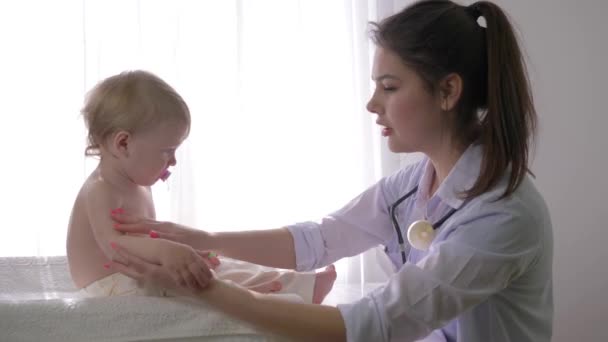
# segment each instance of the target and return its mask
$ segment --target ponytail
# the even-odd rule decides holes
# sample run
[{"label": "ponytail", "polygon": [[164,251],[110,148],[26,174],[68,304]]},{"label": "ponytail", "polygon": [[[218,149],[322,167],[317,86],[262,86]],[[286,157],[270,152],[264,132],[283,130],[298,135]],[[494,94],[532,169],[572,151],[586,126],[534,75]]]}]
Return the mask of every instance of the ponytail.
[{"label": "ponytail", "polygon": [[480,175],[476,183],[467,193],[468,197],[472,197],[482,193],[496,184],[502,176],[504,171],[510,167],[511,171],[506,190],[502,197],[506,197],[515,191],[528,171],[529,153],[529,146],[535,134],[537,121],[531,90],[525,67],[525,63],[511,24],[503,11],[496,5],[487,1],[481,1],[471,5],[469,11],[475,15],[477,11],[486,20],[487,70],[487,91],[486,95],[487,103],[485,115],[481,119],[481,127],[479,140],[483,149],[483,158]]}]

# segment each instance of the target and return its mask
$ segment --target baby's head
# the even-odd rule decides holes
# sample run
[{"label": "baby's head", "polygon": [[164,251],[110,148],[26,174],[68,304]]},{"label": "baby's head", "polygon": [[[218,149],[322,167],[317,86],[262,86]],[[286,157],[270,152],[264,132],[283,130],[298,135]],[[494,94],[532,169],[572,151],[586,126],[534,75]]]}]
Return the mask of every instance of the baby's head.
[{"label": "baby's head", "polygon": [[82,112],[88,132],[88,144],[84,154],[100,156],[102,160],[109,158],[117,160],[118,164],[131,179],[139,185],[149,185],[166,175],[167,168],[175,164],[175,150],[188,135],[190,127],[190,114],[187,104],[175,90],[160,78],[148,72],[142,71],[128,71],[110,77],[100,82],[89,92]]}]

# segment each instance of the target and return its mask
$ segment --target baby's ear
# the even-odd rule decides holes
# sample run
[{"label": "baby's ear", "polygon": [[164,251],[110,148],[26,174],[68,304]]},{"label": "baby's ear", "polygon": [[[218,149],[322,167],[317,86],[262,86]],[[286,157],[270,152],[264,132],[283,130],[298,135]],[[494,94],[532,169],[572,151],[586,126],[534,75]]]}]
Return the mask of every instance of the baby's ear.
[{"label": "baby's ear", "polygon": [[128,154],[128,149],[130,142],[131,137],[129,133],[125,131],[120,131],[115,133],[113,137],[111,146],[113,154],[117,157],[128,157],[129,153]]}]

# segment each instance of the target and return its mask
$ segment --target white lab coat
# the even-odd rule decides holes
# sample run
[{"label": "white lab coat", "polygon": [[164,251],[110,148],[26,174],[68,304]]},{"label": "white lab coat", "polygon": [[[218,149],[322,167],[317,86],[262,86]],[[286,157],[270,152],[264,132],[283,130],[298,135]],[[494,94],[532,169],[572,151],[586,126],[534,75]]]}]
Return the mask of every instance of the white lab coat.
[{"label": "white lab coat", "polygon": [[[385,245],[397,271],[388,282],[357,302],[338,306],[346,325],[347,341],[417,341],[439,328],[444,333],[447,341],[474,342],[549,342],[551,338],[553,313],[552,276],[553,239],[550,218],[544,200],[527,176],[511,197],[496,201],[504,192],[508,175],[493,189],[469,201],[463,201],[456,193],[472,186],[479,173],[482,155],[481,146],[471,145],[461,157],[433,197],[428,196],[433,167],[428,158],[379,181],[341,209],[316,222],[302,222],[288,227],[294,238],[298,271],[320,268],[344,257],[356,255],[377,245]],[[437,231],[429,251],[419,251],[408,246],[408,262],[403,265],[388,211],[388,206],[417,185],[418,192],[398,206],[398,219],[404,238],[410,222],[425,218],[434,223],[452,208],[459,209]]]}]

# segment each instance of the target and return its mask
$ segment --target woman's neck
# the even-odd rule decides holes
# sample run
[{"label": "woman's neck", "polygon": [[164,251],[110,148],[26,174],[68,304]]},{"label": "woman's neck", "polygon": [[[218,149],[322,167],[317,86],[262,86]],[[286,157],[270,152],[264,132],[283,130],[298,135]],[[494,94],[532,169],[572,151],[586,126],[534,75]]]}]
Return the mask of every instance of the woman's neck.
[{"label": "woman's neck", "polygon": [[430,159],[434,169],[434,173],[431,184],[430,191],[430,195],[433,195],[448,175],[462,155],[468,146],[463,144],[444,144],[426,153],[425,153]]}]

